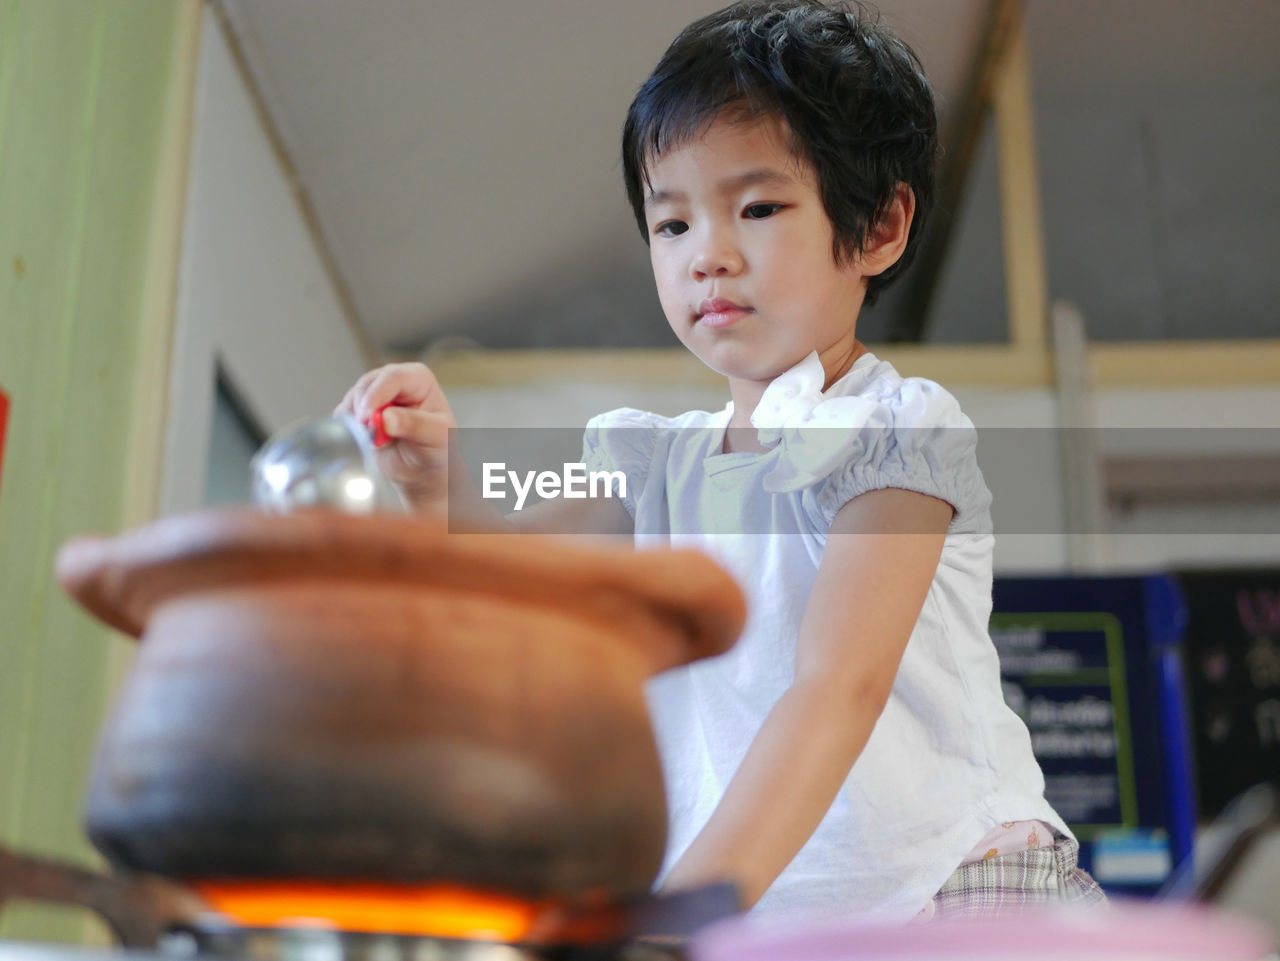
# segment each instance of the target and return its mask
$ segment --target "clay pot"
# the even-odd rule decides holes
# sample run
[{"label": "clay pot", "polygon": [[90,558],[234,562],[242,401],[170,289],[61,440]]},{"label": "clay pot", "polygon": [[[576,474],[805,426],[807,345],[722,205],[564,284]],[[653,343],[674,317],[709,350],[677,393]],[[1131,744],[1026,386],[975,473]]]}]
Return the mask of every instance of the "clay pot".
[{"label": "clay pot", "polygon": [[87,806],[89,839],[115,864],[187,880],[216,878],[367,879],[421,883],[439,879],[531,897],[605,892],[622,898],[646,891],[661,864],[667,825],[662,779],[642,690],[647,676],[728,649],[742,628],[745,602],[730,577],[702,554],[686,551],[641,552],[592,540],[517,534],[448,534],[440,521],[392,516],[352,517],[321,510],[277,517],[244,510],[173,517],[115,539],[78,539],[62,548],[57,572],[66,589],[95,616],[143,641],[99,745]]}]

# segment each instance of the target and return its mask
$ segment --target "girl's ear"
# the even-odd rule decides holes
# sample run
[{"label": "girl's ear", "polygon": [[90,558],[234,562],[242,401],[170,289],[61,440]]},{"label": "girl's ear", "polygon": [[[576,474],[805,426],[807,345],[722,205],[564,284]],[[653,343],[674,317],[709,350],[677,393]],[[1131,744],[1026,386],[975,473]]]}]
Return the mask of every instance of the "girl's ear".
[{"label": "girl's ear", "polygon": [[860,259],[863,274],[869,277],[880,274],[897,262],[906,246],[915,208],[915,194],[905,182],[898,182],[894,198],[885,213],[869,230]]}]

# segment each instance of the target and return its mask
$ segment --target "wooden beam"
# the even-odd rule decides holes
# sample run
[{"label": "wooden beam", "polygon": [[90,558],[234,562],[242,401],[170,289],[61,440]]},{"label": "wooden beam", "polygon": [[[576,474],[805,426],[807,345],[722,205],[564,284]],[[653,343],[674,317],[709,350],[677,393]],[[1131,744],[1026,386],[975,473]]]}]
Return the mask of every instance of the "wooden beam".
[{"label": "wooden beam", "polygon": [[[446,387],[488,387],[572,383],[614,383],[627,385],[720,388],[725,380],[683,348],[629,349],[469,350],[443,352],[425,359]],[[1138,387],[1155,388],[1270,386],[1280,388],[1280,339],[1271,340],[1089,343],[1086,352],[1096,388]],[[904,376],[924,376],[947,386],[1048,387],[1053,384],[1052,356],[1048,350],[1029,350],[1000,345],[873,345],[875,355],[893,364]],[[420,355],[403,355],[391,359],[418,360]]]},{"label": "wooden beam", "polygon": [[[492,387],[581,383],[725,389],[725,380],[681,347],[668,349],[496,350],[447,352],[426,360],[445,387]],[[1051,357],[1046,353],[1017,352],[1001,345],[945,346],[897,345],[874,349],[877,356],[892,363],[904,375],[928,377],[946,385],[1043,386],[1051,381]]]},{"label": "wooden beam", "polygon": [[161,129],[162,138],[156,172],[152,179],[153,193],[145,247],[145,273],[139,317],[138,356],[132,400],[131,426],[125,462],[126,475],[123,526],[134,527],[154,520],[159,512],[165,429],[178,296],[182,244],[191,153],[195,129],[195,104],[203,7],[200,0],[182,0],[176,5],[172,77],[168,89]]},{"label": "wooden beam", "polygon": [[[125,457],[125,476],[122,526],[127,529],[155,520],[160,510],[166,424],[170,415],[168,397],[179,289],[179,276],[191,153],[195,129],[195,105],[202,20],[201,0],[183,0],[176,5],[172,72],[162,125],[162,142],[153,182],[153,200],[145,250],[146,271],[139,314],[138,354],[133,393],[130,430]],[[136,642],[114,633],[106,667],[105,684],[109,704],[131,665]],[[86,938],[96,929],[90,925]]]},{"label": "wooden beam", "polygon": [[1032,350],[1044,349],[1047,343],[1048,305],[1047,276],[1033,117],[1031,75],[1024,21],[1020,19],[1011,38],[1007,57],[996,88],[995,111],[999,151],[1001,218],[1006,270],[1007,300],[1011,343],[1016,347]]},{"label": "wooden beam", "polygon": [[1280,339],[1260,340],[1129,342],[1090,343],[1089,351],[1097,385],[1104,386],[1161,387],[1197,387],[1267,385],[1280,387]]},{"label": "wooden beam", "polygon": [[963,92],[942,139],[943,152],[939,165],[934,207],[914,263],[903,282],[909,285],[901,309],[890,330],[889,341],[895,343],[922,341],[970,178],[971,169],[994,101],[997,84],[1023,13],[1023,0],[990,0],[979,47]]}]

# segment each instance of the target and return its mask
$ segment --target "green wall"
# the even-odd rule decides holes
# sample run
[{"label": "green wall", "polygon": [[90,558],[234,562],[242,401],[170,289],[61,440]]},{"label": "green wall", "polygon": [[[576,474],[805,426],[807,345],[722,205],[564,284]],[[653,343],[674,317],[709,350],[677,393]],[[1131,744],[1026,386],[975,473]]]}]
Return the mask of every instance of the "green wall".
[{"label": "green wall", "polygon": [[[0,387],[11,401],[0,488],[0,843],[25,852],[95,864],[80,823],[85,780],[120,642],[72,606],[51,578],[53,557],[59,544],[77,532],[116,532],[138,520],[138,489],[149,468],[137,463],[148,410],[164,405],[163,379],[155,376],[157,293],[176,282],[177,246],[165,232],[164,206],[173,207],[174,147],[184,155],[190,100],[175,109],[175,96],[187,96],[199,0],[0,0]],[[85,929],[77,913],[12,907],[0,917],[0,938],[78,940]]]}]

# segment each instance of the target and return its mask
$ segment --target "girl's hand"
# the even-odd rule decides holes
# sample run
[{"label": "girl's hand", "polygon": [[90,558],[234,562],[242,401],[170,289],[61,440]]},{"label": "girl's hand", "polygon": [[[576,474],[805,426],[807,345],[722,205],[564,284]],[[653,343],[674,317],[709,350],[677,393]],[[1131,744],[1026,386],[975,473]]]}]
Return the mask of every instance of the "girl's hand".
[{"label": "girl's hand", "polygon": [[448,489],[450,429],[456,427],[456,420],[435,375],[422,363],[399,363],[384,366],[365,373],[346,394],[334,412],[351,415],[372,428],[375,414],[381,411],[382,428],[390,442],[378,450],[378,467],[416,510],[443,509]]}]

